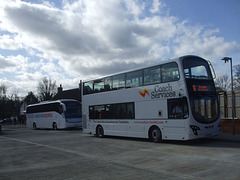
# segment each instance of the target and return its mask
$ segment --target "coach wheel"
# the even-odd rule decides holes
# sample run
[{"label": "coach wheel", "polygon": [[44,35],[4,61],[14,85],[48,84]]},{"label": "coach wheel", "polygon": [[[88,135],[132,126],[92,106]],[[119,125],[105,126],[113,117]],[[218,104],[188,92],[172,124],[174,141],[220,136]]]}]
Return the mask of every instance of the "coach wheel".
[{"label": "coach wheel", "polygon": [[96,129],[96,133],[97,137],[101,137],[100,138],[104,137],[104,131],[102,126],[100,125],[98,125]]},{"label": "coach wheel", "polygon": [[37,128],[36,123],[33,123],[33,130],[36,130]]},{"label": "coach wheel", "polygon": [[53,130],[57,130],[57,125],[54,121],[53,126]]},{"label": "coach wheel", "polygon": [[150,130],[149,132],[149,136],[150,140],[156,143],[161,142],[162,138],[162,135],[160,130],[157,126],[153,126]]}]

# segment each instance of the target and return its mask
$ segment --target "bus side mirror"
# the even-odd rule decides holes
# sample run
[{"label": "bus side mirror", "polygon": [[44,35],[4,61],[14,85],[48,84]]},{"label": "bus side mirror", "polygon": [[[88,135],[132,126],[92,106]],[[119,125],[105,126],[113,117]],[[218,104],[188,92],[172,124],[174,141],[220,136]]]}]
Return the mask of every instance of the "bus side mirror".
[{"label": "bus side mirror", "polygon": [[66,111],[66,107],[63,103],[62,108],[64,113]]},{"label": "bus side mirror", "polygon": [[61,104],[59,107],[59,113],[62,114],[63,112],[63,108]]}]

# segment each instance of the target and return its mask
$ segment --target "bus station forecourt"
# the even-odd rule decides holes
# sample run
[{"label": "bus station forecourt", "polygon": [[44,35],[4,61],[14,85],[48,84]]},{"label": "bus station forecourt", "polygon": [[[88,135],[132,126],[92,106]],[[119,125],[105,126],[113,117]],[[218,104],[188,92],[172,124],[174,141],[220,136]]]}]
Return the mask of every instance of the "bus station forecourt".
[{"label": "bus station forecourt", "polygon": [[217,179],[226,180],[236,180],[240,179],[240,138],[239,134],[234,136],[230,134],[222,134],[215,137],[185,141],[174,141],[166,140],[160,143],[153,143],[146,139],[116,137],[114,136],[106,136],[106,138],[98,138],[95,136],[83,133],[81,129],[59,130],[56,131],[47,129],[35,130],[28,128],[24,125],[3,125],[0,135],[0,180],[14,179],[18,180],[33,179],[133,179],[196,179],[213,180]]}]

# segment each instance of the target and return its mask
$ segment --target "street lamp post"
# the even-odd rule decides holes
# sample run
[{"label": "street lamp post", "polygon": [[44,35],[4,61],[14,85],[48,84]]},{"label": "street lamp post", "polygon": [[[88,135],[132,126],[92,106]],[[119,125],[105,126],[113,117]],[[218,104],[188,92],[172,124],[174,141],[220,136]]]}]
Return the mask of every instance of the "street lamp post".
[{"label": "street lamp post", "polygon": [[232,99],[232,132],[234,136],[235,134],[235,126],[234,111],[234,97],[233,93],[234,95],[233,90],[233,81],[232,66],[232,58],[228,57],[225,57],[221,59],[225,61],[225,63],[229,61],[230,61],[231,73],[231,85]]}]

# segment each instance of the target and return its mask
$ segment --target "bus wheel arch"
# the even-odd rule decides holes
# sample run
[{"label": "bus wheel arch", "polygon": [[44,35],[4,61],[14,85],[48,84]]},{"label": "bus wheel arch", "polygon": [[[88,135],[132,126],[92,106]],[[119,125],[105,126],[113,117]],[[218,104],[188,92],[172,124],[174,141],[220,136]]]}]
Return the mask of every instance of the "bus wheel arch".
[{"label": "bus wheel arch", "polygon": [[148,133],[149,139],[154,142],[157,143],[162,141],[162,133],[159,127],[155,125],[154,125],[150,127]]},{"label": "bus wheel arch", "polygon": [[52,126],[53,130],[57,130],[57,123],[55,122],[54,121]]},{"label": "bus wheel arch", "polygon": [[104,137],[104,130],[102,126],[101,125],[97,125],[96,129],[96,133],[97,137],[102,138]]}]

